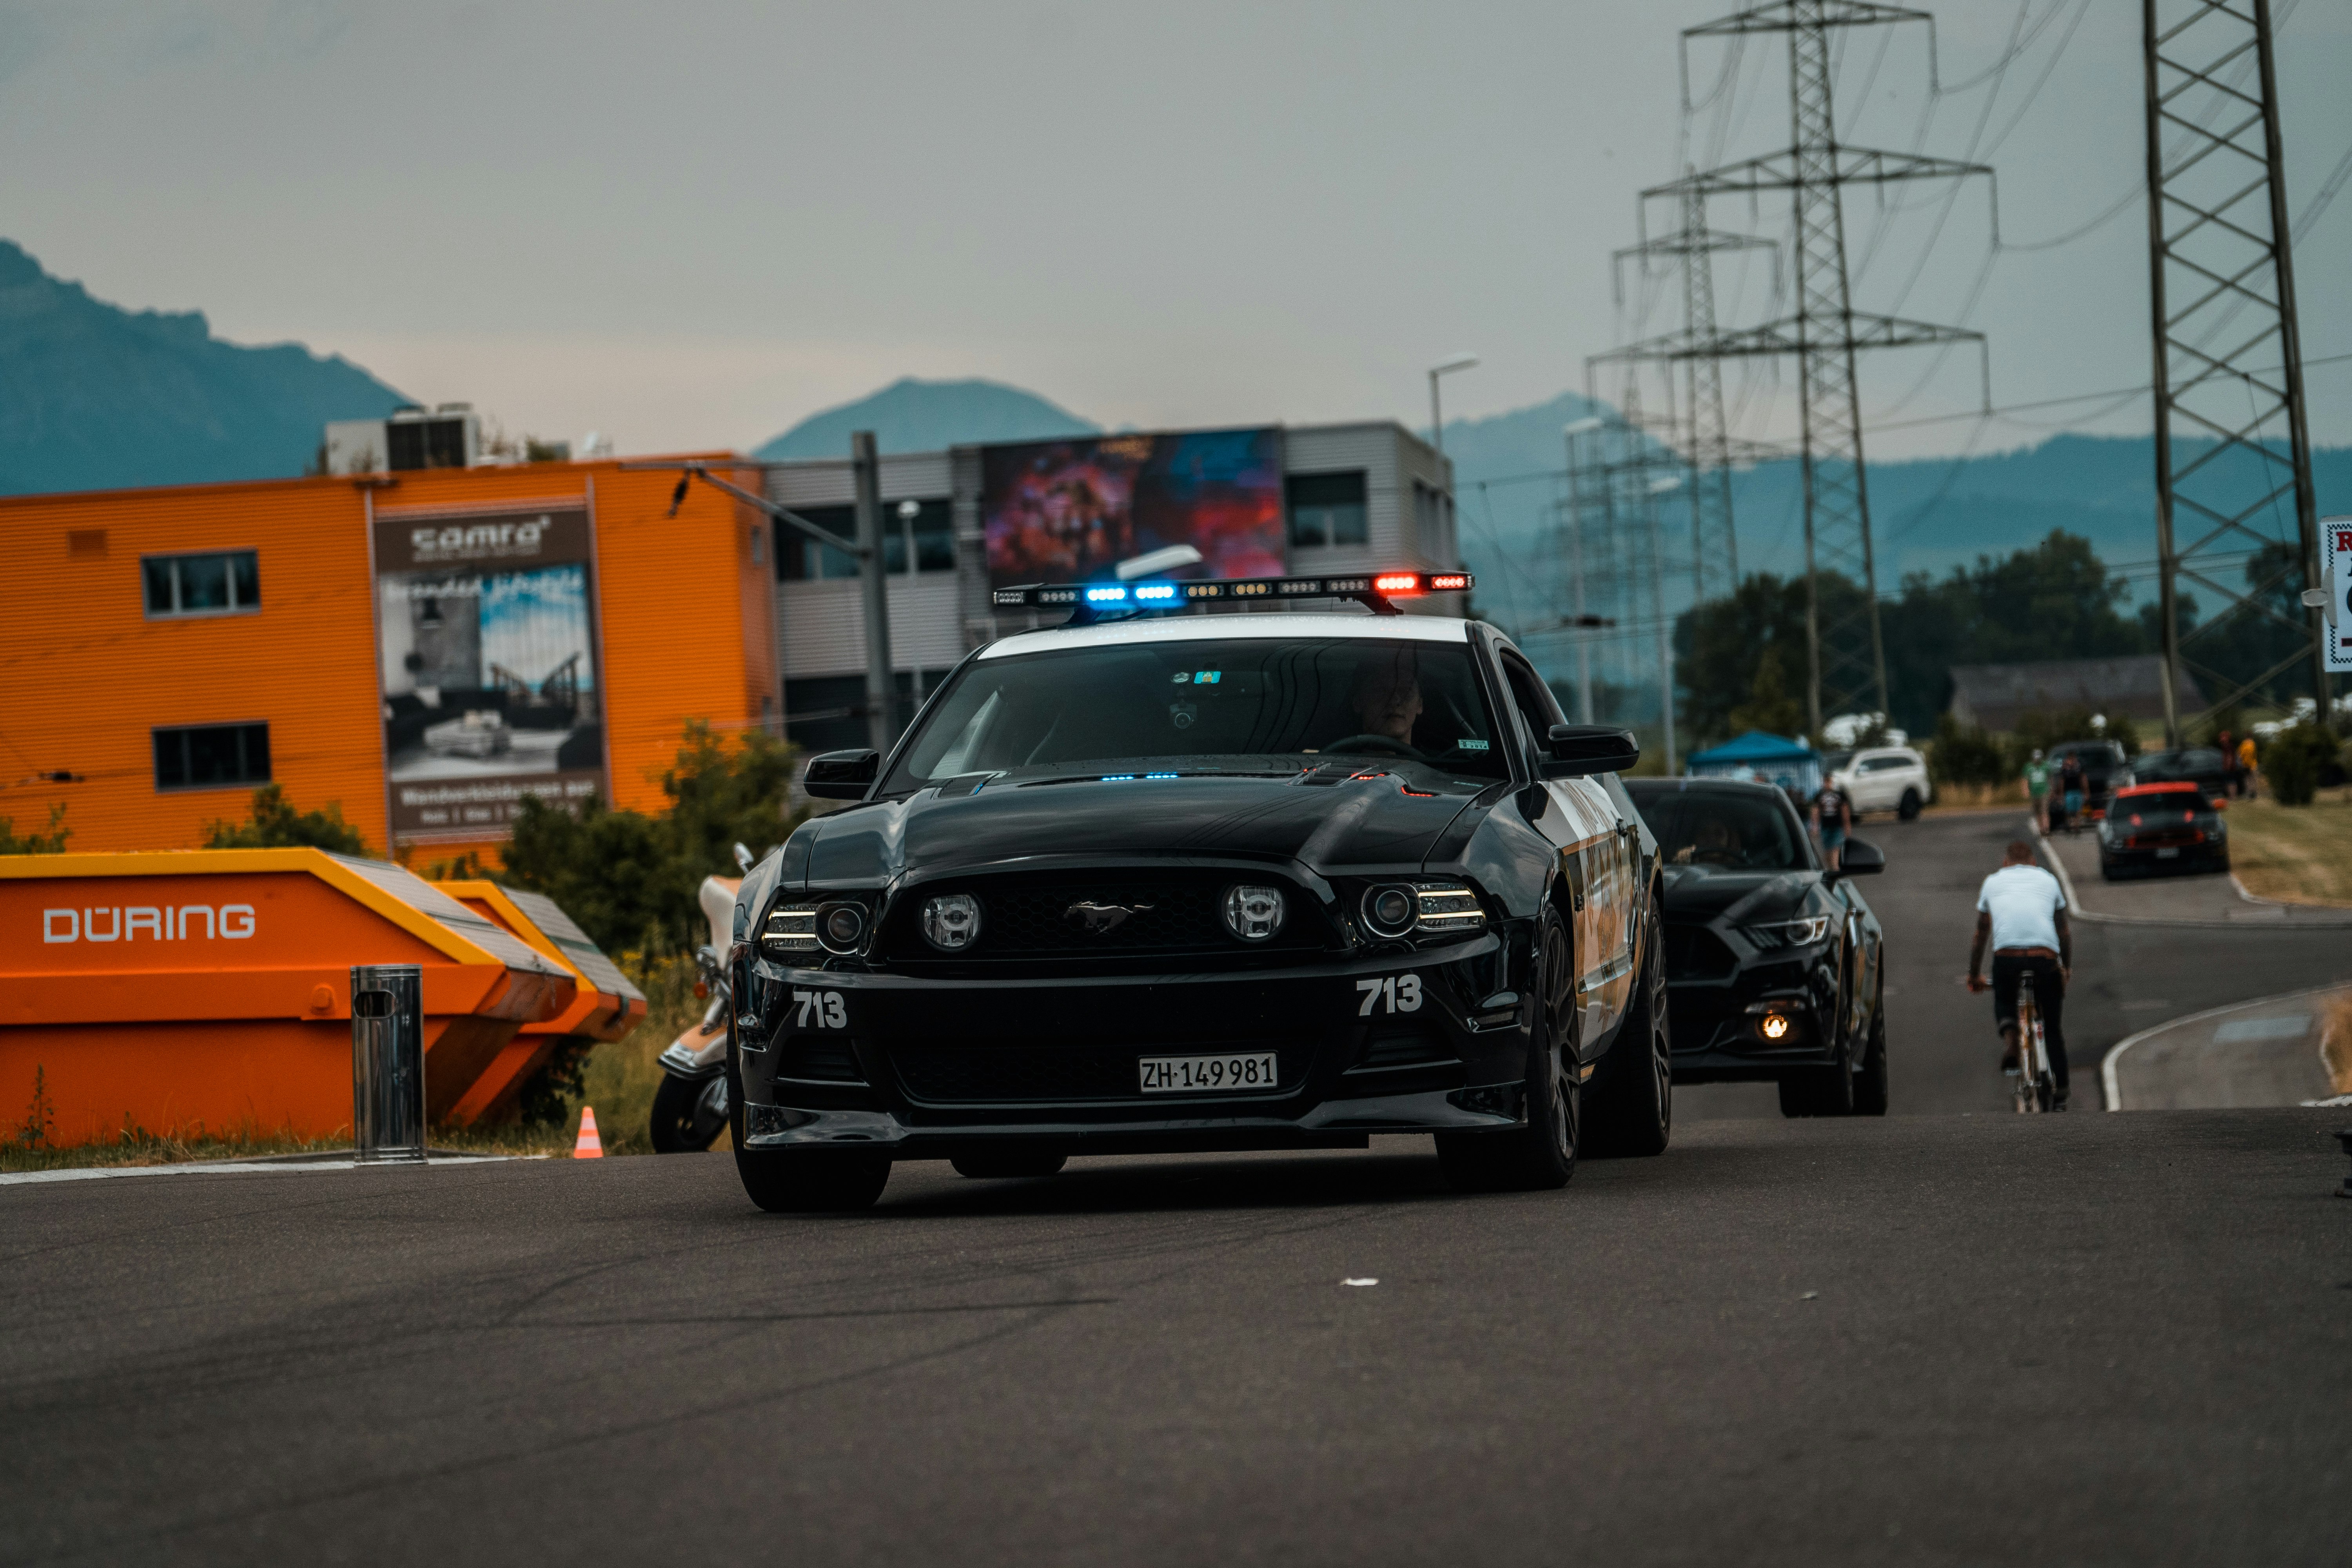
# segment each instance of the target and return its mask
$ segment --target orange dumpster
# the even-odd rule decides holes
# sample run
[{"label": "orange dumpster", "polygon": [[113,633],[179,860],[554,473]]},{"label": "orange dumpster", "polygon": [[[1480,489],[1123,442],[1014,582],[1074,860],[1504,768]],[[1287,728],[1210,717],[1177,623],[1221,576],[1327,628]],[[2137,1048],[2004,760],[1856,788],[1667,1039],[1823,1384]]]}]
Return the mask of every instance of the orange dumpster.
[{"label": "orange dumpster", "polygon": [[462,1123],[505,1121],[514,1113],[522,1088],[559,1050],[574,1042],[618,1040],[646,1016],[646,998],[551,899],[482,879],[443,881],[436,886],[572,973],[580,986],[572,1004],[553,1016],[524,1024],[453,1108],[448,1120]]},{"label": "orange dumpster", "polygon": [[82,1143],[136,1128],[151,1134],[250,1131],[321,1138],[350,1127],[352,1102],[349,971],[354,963],[422,965],[427,1116],[446,1119],[522,1025],[569,1010],[580,991],[574,973],[399,866],[292,848],[0,857],[0,1113],[11,1121],[42,1097],[58,1144]]}]

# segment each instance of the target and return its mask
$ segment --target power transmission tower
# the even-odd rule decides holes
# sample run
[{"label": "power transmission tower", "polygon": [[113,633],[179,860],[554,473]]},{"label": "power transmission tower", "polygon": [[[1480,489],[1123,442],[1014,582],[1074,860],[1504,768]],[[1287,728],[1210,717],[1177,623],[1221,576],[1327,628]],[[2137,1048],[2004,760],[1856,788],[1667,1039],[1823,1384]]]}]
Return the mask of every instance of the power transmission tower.
[{"label": "power transmission tower", "polygon": [[[1796,311],[1765,325],[1698,337],[1688,330],[1620,349],[1601,358],[1675,362],[1752,355],[1794,355],[1800,363],[1801,454],[1807,586],[1807,723],[1816,735],[1828,714],[1867,708],[1885,714],[1889,707],[1877,599],[1855,366],[1859,350],[1976,342],[1983,353],[1982,333],[1856,310],[1852,304],[1843,232],[1843,186],[1992,174],[1990,166],[1839,144],[1835,129],[1831,37],[1835,29],[1922,21],[1934,25],[1927,12],[1855,0],[1776,0],[1685,31],[1684,38],[1787,34],[1790,51],[1791,142],[1788,150],[1702,172],[1643,193],[1643,201],[1670,196],[1685,203],[1720,196],[1790,192],[1793,207]],[[1862,591],[1825,616],[1819,579],[1824,571],[1846,574]]]},{"label": "power transmission tower", "polygon": [[[2310,463],[2269,0],[2143,0],[2161,615],[2167,732],[2172,745],[2183,743],[2175,662],[2205,678],[2210,713],[2234,703],[2307,659],[2322,720],[2330,703],[2326,640],[2319,611],[2296,611],[2297,590],[2317,580],[2320,539]],[[2252,658],[2284,654],[2250,674],[2243,651],[2226,673],[2189,653],[2222,628],[2269,628],[2274,638]],[[2216,595],[2223,611],[2183,634],[2177,597],[2183,580]],[[2191,521],[2185,547],[2175,531],[2183,516]]]},{"label": "power transmission tower", "polygon": [[[1730,486],[1732,444],[1724,410],[1722,357],[1702,353],[1685,360],[1687,430],[1676,433],[1689,468],[1687,479],[1692,515],[1693,584],[1696,603],[1729,595],[1738,584],[1737,542]],[[1696,342],[1713,342],[1717,334],[1713,262],[1717,253],[1760,248],[1771,254],[1777,277],[1780,247],[1769,238],[1708,229],[1703,194],[1690,190],[1683,192],[1677,229],[1616,252],[1614,261],[1666,259],[1677,266],[1683,280],[1685,329]],[[1622,303],[1622,275],[1613,280]]]}]

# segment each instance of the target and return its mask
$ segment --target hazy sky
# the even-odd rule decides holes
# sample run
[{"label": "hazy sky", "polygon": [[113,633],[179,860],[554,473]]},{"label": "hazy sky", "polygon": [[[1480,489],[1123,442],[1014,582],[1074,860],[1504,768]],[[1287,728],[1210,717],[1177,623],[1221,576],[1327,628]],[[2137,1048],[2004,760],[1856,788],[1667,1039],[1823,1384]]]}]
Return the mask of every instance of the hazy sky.
[{"label": "hazy sky", "polygon": [[[627,451],[755,444],[804,416],[906,374],[1002,378],[1105,422],[1158,426],[1426,416],[1423,366],[1462,349],[1486,363],[1448,381],[1448,415],[1504,411],[1582,384],[1584,357],[1643,325],[1612,305],[1610,252],[1633,241],[1635,194],[1692,159],[1757,153],[1788,140],[1786,52],[1749,47],[1728,90],[1729,118],[1679,110],[1677,29],[1732,8],[1725,0],[1106,4],[680,4],[68,0],[0,5],[0,230],[102,298],[134,308],[203,309],[222,336],[341,352],[424,400],[468,399],[512,429],[565,437],[599,428]],[[1937,5],[1948,89],[2020,50],[2000,79],[1935,100],[1925,151],[1996,150],[2005,238],[2031,245],[2101,214],[2142,178],[2139,11],[2135,0],[1973,0]],[[2138,384],[2148,375],[2145,214],[2137,203],[2078,243],[1998,258],[1969,321],[1991,332],[1994,397],[2009,405]],[[1987,260],[1987,200],[1914,190],[1886,223],[1869,192],[1849,198],[1858,303],[1927,319],[1957,316]],[[2282,97],[2297,211],[2352,142],[2352,5],[2305,0],[2284,24]],[[1928,105],[1923,27],[1854,37],[1840,69],[1847,139],[1907,149]],[[2352,353],[2352,192],[2298,247],[2307,355]],[[1888,421],[1974,407],[1975,363],[1904,354],[1865,370],[1866,405]],[[2038,428],[1958,422],[1885,431],[1873,443],[1885,455],[2018,445]],[[2315,433],[2352,441],[2352,360],[2311,372]],[[1769,272],[1724,268],[1725,315],[1761,311]],[[1706,96],[1726,56],[1695,48],[1692,90]],[[1759,381],[1743,417],[1761,436],[1774,416]],[[2145,429],[2143,397],[2093,427]],[[2053,424],[2101,411],[2095,402],[2023,415]],[[1718,226],[1745,226],[1744,205],[1723,204]]]}]

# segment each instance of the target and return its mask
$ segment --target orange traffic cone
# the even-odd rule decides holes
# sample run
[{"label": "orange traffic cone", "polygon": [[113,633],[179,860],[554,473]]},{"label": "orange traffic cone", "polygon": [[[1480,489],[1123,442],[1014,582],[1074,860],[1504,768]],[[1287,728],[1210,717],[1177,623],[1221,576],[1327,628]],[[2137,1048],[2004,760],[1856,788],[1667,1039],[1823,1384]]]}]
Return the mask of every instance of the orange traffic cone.
[{"label": "orange traffic cone", "polygon": [[593,1108],[583,1106],[578,1135],[573,1154],[573,1159],[593,1159],[604,1157]]}]

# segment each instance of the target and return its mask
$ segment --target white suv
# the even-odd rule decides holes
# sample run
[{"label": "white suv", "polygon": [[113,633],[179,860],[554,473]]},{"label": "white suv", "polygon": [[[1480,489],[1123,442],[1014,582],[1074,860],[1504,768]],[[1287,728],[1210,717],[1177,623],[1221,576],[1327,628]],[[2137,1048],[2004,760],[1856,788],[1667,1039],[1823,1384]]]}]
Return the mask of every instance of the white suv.
[{"label": "white suv", "polygon": [[1856,816],[1870,811],[1895,811],[1903,820],[1912,820],[1933,797],[1933,788],[1923,754],[1906,747],[1861,749],[1832,774],[1832,783],[1845,792]]}]

